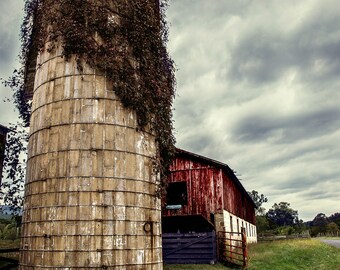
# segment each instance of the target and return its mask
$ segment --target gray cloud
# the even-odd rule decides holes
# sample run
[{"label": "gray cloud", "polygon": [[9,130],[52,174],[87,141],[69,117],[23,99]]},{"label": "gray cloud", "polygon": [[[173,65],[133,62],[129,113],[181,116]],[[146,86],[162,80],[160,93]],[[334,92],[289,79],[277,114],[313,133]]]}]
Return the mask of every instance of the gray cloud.
[{"label": "gray cloud", "polygon": [[[300,218],[311,219],[319,212],[330,214],[339,210],[337,202],[340,188],[340,145],[340,110],[338,104],[340,97],[340,33],[338,29],[340,8],[335,0],[280,1],[267,1],[244,0],[237,1],[171,0],[167,14],[170,25],[170,35],[169,50],[177,65],[178,95],[174,104],[175,133],[179,147],[225,162],[239,174],[243,184],[247,190],[255,189],[268,196],[269,202],[264,206],[269,209],[275,202],[288,201],[294,209],[299,210]],[[22,14],[23,0],[1,0],[0,9],[5,11],[0,18],[0,77],[7,77],[17,65],[16,56],[19,51],[18,31]],[[16,121],[17,116],[11,104],[0,102],[0,124]],[[1,99],[11,95],[10,90],[0,87]]]},{"label": "gray cloud", "polygon": [[9,67],[10,69],[14,66],[8,67],[9,64],[13,64],[15,59],[19,52],[18,49],[20,43],[19,40],[19,34],[20,24],[22,13],[22,9],[23,5],[22,1],[15,0],[11,1],[6,0],[0,3],[0,8],[3,12],[0,20],[1,27],[0,32],[1,39],[0,40],[0,68],[1,72],[7,71]]},{"label": "gray cloud", "polygon": [[231,132],[233,137],[239,142],[252,142],[268,140],[271,136],[276,136],[275,143],[284,143],[295,142],[299,140],[304,140],[309,138],[331,133],[340,129],[340,108],[326,108],[323,110],[308,112],[304,112],[298,115],[278,116],[274,114],[262,115],[264,114],[254,115],[249,115],[244,119],[240,119],[237,124]]},{"label": "gray cloud", "polygon": [[[169,49],[177,65],[178,96],[175,102],[175,123],[178,146],[225,162],[241,174],[242,182],[247,190],[255,189],[267,195],[271,201],[265,207],[270,207],[274,202],[287,201],[298,210],[302,219],[311,219],[319,212],[326,212],[330,214],[339,210],[334,201],[340,188],[339,177],[340,148],[338,144],[340,137],[340,112],[338,104],[340,97],[339,61],[340,53],[339,8],[335,1],[327,0],[322,2],[311,0],[301,2],[291,1],[280,2],[266,1],[215,1],[211,2],[200,0],[172,0],[167,14],[171,24]],[[305,200],[312,202],[306,206]]]},{"label": "gray cloud", "polygon": [[[22,15],[23,13],[23,1],[19,0],[2,0],[0,3],[0,8],[3,12],[0,18],[0,22],[1,26],[0,31],[0,78],[7,80],[14,70],[14,69],[19,67],[17,55],[19,54],[20,43],[19,38],[19,33]],[[0,123],[4,125],[16,122],[18,118],[18,113],[15,109],[13,104],[8,102],[4,102],[3,99],[11,98],[12,94],[11,89],[7,88],[2,84],[0,84]]]}]

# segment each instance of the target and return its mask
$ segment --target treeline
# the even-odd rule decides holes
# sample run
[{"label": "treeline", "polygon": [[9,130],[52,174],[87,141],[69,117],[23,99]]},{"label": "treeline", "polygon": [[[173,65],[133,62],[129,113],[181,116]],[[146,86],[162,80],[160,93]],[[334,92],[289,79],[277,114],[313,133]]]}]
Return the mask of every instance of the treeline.
[{"label": "treeline", "polygon": [[289,202],[284,202],[276,203],[266,212],[265,208],[262,207],[262,204],[268,201],[265,195],[261,194],[254,190],[252,192],[248,192],[257,207],[256,212],[256,226],[258,235],[286,235],[308,233],[313,237],[326,235],[337,236],[340,234],[339,230],[340,226],[340,213],[335,213],[327,217],[324,213],[319,213],[312,221],[304,222],[298,217],[298,211],[291,208]]},{"label": "treeline", "polygon": [[327,235],[332,236],[338,236],[340,232],[339,233],[340,223],[340,213],[335,213],[331,215],[328,218],[324,213],[320,213],[316,215],[316,216],[313,220],[305,223],[308,228],[310,229],[310,233],[312,237]]},{"label": "treeline", "polygon": [[270,235],[274,234],[275,235],[285,235],[300,234],[305,233],[309,229],[306,225],[302,220],[298,218],[298,211],[291,208],[289,202],[279,202],[281,203],[276,203],[265,213],[258,213],[256,216],[256,223],[257,231],[258,235],[266,235],[266,234]]}]

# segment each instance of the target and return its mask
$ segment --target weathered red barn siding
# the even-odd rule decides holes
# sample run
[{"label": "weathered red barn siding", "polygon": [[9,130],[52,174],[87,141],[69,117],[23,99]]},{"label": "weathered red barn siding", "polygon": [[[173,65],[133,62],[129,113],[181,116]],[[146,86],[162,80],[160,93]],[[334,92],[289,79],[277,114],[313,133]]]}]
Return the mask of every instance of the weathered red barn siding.
[{"label": "weathered red barn siding", "polygon": [[244,189],[230,168],[224,164],[207,159],[194,154],[191,157],[189,152],[181,152],[181,150],[174,159],[170,168],[171,174],[168,183],[185,181],[187,185],[187,205],[185,205],[179,210],[163,210],[163,216],[190,215],[195,215],[199,214],[204,216],[209,221],[211,213],[220,213],[225,210],[255,225],[254,205]]},{"label": "weathered red barn siding", "polygon": [[229,175],[225,173],[223,175],[223,189],[224,209],[227,211],[255,225],[255,214],[254,207],[250,201],[246,197],[246,196],[235,183],[232,179],[233,175]]},{"label": "weathered red barn siding", "polygon": [[169,183],[174,182],[180,182],[185,181],[187,184],[187,192],[188,194],[187,199],[188,203],[179,210],[164,210],[163,213],[165,216],[184,215],[190,215],[201,214],[208,220],[210,220],[210,213],[215,213],[223,209],[222,190],[222,182],[220,170],[198,161],[194,161],[183,157],[176,157],[173,162],[173,164],[170,169],[171,173]]}]

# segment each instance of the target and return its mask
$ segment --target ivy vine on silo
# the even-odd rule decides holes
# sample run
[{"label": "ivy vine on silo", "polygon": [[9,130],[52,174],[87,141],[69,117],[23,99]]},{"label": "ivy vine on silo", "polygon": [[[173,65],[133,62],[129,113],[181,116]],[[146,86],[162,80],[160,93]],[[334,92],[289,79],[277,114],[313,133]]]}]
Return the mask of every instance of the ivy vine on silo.
[{"label": "ivy vine on silo", "polygon": [[136,111],[140,128],[150,125],[156,135],[159,153],[157,160],[163,173],[167,170],[171,158],[175,150],[174,143],[172,115],[172,104],[175,93],[174,63],[169,56],[166,47],[168,29],[165,19],[165,12],[168,2],[160,0],[158,7],[158,0],[136,0],[132,1],[118,0],[27,0],[25,7],[26,14],[21,28],[22,46],[21,56],[22,68],[14,73],[13,77],[6,83],[15,90],[15,103],[25,124],[29,126],[30,103],[25,86],[25,79],[30,55],[44,49],[47,42],[51,51],[56,44],[61,44],[64,57],[67,61],[72,56],[77,57],[78,69],[82,70],[82,63],[86,63],[95,69],[103,71],[114,83],[114,90],[125,106]]}]

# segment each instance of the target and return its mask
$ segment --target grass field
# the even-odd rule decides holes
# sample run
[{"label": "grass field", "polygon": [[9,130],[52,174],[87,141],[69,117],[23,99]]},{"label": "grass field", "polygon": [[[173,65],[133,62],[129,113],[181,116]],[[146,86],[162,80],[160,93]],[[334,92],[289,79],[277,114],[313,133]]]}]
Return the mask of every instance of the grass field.
[{"label": "grass field", "polygon": [[[249,246],[249,270],[340,270],[340,249],[329,246],[316,239],[310,240],[300,240],[280,241],[265,243],[254,244]],[[165,265],[164,270],[221,270],[234,269],[220,264],[214,265]],[[1,241],[0,243],[0,248],[9,248],[18,246],[18,241]]]},{"label": "grass field", "polygon": [[249,269],[254,270],[269,270],[273,269],[282,270],[296,270],[307,269],[330,270],[328,269],[340,270],[340,249],[329,246],[316,239],[304,240],[280,241],[269,243],[262,243],[250,246],[250,253]]},{"label": "grass field", "polygon": [[[326,245],[315,239],[310,240],[300,240],[280,241],[250,245],[249,250],[249,270],[340,270],[340,249]],[[166,265],[164,270],[206,270],[233,269],[220,264],[210,266],[212,265]]]}]

